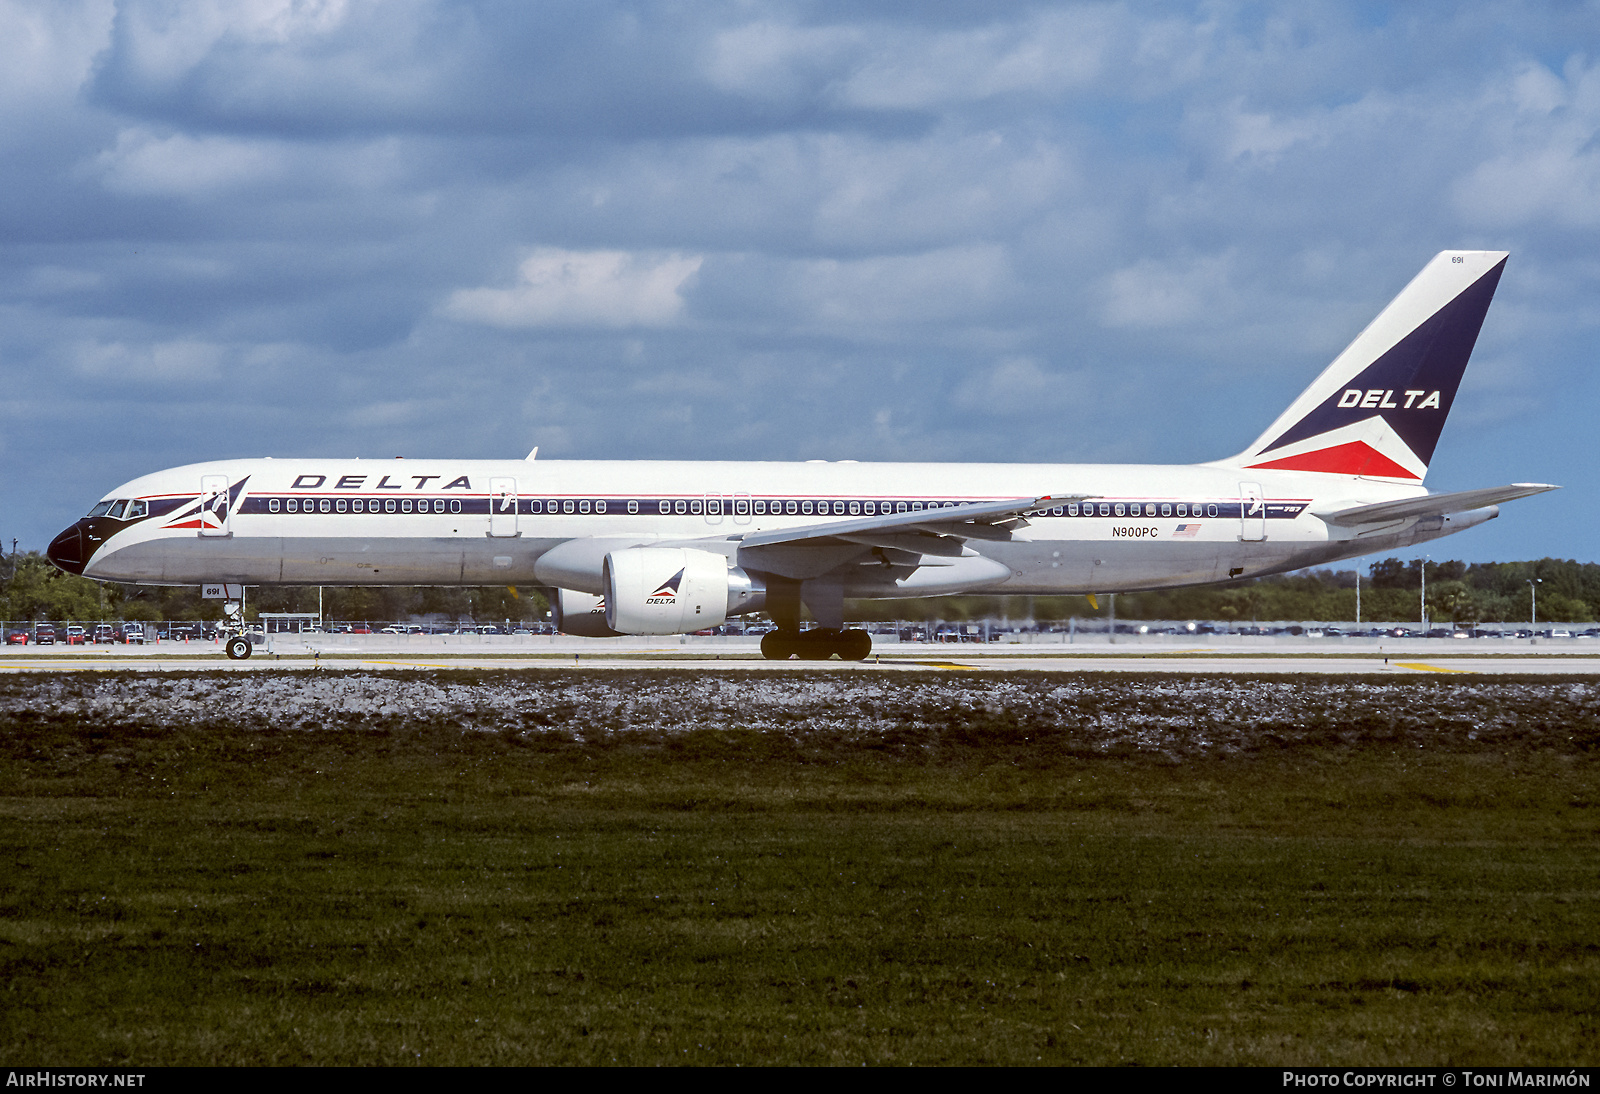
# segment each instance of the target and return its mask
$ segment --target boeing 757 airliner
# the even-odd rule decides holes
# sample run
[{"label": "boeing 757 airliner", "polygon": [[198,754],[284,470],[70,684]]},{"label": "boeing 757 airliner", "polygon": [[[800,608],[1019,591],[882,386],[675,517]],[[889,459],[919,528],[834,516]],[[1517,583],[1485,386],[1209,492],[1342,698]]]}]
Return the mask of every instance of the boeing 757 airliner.
[{"label": "boeing 757 airliner", "polygon": [[[843,629],[843,599],[916,597],[957,593],[1087,594],[1196,585],[1276,573],[1428,541],[1495,518],[1499,503],[1555,488],[1544,484],[1519,484],[1429,495],[1422,482],[1507,258],[1504,252],[1450,251],[1439,254],[1260,436],[1238,456],[1197,465],[1122,465],[694,462],[245,459],[198,464],[141,476],[112,491],[49,545],[48,556],[63,570],[101,580],[154,584],[444,585],[535,584],[550,588],[558,628],[577,636],[666,635],[702,630],[744,613],[768,612],[779,627],[761,643],[768,658],[864,658],[872,646],[866,633]],[[250,645],[241,637],[229,645],[230,656],[248,657]],[[801,631],[803,609],[817,625]]]}]

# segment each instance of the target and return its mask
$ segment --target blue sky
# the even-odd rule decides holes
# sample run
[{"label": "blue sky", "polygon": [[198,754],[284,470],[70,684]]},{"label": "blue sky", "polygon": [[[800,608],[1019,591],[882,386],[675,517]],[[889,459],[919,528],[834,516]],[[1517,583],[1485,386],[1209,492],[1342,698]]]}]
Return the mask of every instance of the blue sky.
[{"label": "blue sky", "polygon": [[1236,453],[1254,437],[1439,249],[1504,248],[1513,254],[1428,479],[1435,491],[1544,480],[1565,490],[1506,506],[1501,520],[1430,547],[1433,558],[1597,557],[1595,345],[1600,311],[1600,10],[1593,4],[1006,4],[484,2],[249,0],[126,3],[0,0],[0,537],[36,549],[104,492],[139,473],[206,459],[255,455],[541,457],[1109,462],[1195,462]]}]

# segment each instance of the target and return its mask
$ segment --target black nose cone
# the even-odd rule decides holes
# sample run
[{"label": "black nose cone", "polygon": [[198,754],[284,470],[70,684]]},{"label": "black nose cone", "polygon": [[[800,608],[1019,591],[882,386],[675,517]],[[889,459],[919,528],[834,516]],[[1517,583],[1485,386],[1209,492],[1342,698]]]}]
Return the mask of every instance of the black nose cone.
[{"label": "black nose cone", "polygon": [[84,566],[84,556],[82,535],[79,526],[75,525],[61,533],[50,542],[46,554],[50,561],[59,568],[69,573],[81,576]]}]

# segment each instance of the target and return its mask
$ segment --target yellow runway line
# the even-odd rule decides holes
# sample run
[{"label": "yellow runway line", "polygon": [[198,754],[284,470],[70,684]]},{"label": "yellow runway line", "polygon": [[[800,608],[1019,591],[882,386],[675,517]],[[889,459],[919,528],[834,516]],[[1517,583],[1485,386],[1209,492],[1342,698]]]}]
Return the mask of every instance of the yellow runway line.
[{"label": "yellow runway line", "polygon": [[1473,670],[1444,667],[1415,662],[1409,663],[1395,662],[1396,667],[1425,672],[1452,673],[1468,673]]}]

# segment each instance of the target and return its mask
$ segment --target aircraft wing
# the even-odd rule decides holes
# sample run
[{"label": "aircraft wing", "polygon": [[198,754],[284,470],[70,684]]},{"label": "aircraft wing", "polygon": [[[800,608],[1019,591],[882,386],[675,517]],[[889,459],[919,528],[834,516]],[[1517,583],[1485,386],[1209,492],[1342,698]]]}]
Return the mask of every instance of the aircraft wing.
[{"label": "aircraft wing", "polygon": [[1347,526],[1432,516],[1440,516],[1484,507],[1556,489],[1555,485],[1520,483],[1510,485],[1363,505],[1315,515],[1328,523]]},{"label": "aircraft wing", "polygon": [[1059,495],[974,503],[748,533],[740,539],[740,561],[790,576],[815,576],[874,548],[889,553],[895,560],[916,565],[915,557],[956,558],[963,556],[966,540],[1008,541],[1014,529],[1027,526],[1026,513],[1083,499],[1086,495]]}]

